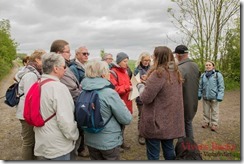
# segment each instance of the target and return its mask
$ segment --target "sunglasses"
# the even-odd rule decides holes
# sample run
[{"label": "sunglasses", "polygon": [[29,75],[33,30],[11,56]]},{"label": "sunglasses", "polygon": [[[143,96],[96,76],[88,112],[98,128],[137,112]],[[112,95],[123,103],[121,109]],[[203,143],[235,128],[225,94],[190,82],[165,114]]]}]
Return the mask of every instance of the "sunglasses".
[{"label": "sunglasses", "polygon": [[81,53],[85,56],[89,56],[90,54],[85,52]]}]

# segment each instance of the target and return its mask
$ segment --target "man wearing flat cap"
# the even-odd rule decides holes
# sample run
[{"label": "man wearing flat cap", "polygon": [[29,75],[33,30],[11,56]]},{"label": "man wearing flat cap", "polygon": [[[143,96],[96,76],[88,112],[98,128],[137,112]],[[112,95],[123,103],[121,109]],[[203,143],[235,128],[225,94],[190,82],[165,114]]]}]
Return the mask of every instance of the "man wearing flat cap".
[{"label": "man wearing flat cap", "polygon": [[183,93],[184,109],[185,129],[186,137],[190,137],[190,138],[194,139],[192,123],[194,117],[197,111],[198,103],[198,89],[200,73],[198,65],[190,59],[189,59],[188,55],[189,51],[188,48],[184,45],[178,45],[175,49],[174,53],[176,57],[179,62],[178,66],[184,80],[183,87]]}]

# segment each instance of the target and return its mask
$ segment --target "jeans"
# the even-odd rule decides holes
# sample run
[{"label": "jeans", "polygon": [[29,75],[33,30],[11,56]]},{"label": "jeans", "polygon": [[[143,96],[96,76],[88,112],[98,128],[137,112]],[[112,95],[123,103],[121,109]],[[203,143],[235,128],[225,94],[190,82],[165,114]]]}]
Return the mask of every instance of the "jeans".
[{"label": "jeans", "polygon": [[159,160],[160,150],[160,142],[162,147],[163,153],[165,160],[174,160],[176,156],[175,155],[175,151],[173,143],[173,139],[164,140],[156,139],[146,139],[147,156],[148,160]]},{"label": "jeans", "polygon": [[70,160],[70,153],[66,154],[62,156],[50,159],[44,158],[47,160],[55,160],[59,161]]},{"label": "jeans", "polygon": [[186,137],[188,137],[192,139],[194,139],[193,133],[192,120],[185,120],[185,129]]}]

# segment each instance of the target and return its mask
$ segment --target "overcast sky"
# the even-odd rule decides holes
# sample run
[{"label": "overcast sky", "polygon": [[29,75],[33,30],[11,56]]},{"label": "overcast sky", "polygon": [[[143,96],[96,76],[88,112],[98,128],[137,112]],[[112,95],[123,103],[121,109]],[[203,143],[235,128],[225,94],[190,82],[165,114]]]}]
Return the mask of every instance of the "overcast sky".
[{"label": "overcast sky", "polygon": [[72,55],[74,55],[74,50],[80,46],[86,46],[91,54],[90,58],[99,56],[101,48],[115,56],[119,52],[123,51],[129,55],[131,59],[137,59],[141,52],[146,51],[152,53],[155,46],[162,45],[168,46],[173,50],[178,43],[174,43],[167,39],[166,35],[174,37],[177,29],[171,24],[169,15],[166,9],[175,5],[169,0],[122,0],[118,1],[114,0],[0,0],[0,19],[9,19],[11,26],[11,34],[13,39],[20,44],[17,51],[30,54],[35,49],[44,49],[49,52],[51,43],[57,39],[64,39],[70,43]]}]

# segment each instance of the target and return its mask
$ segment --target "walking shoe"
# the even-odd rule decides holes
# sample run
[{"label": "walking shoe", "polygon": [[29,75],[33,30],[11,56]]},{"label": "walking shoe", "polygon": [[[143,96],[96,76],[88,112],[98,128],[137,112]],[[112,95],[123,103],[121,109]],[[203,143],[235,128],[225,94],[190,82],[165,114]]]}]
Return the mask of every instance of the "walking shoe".
[{"label": "walking shoe", "polygon": [[85,157],[89,157],[89,152],[87,147],[84,148],[86,149],[82,150],[84,151],[78,152],[78,156]]},{"label": "walking shoe", "polygon": [[121,148],[125,150],[129,150],[130,149],[130,145],[128,144],[123,143],[121,146]]},{"label": "walking shoe", "polygon": [[120,153],[124,153],[124,149],[120,147]]},{"label": "walking shoe", "polygon": [[209,123],[202,125],[202,128],[207,128],[209,125]]},{"label": "walking shoe", "polygon": [[139,144],[144,145],[145,145],[145,138],[141,136],[139,136],[138,140]]},{"label": "walking shoe", "polygon": [[212,131],[216,131],[217,129],[217,125],[212,125],[211,129]]}]

